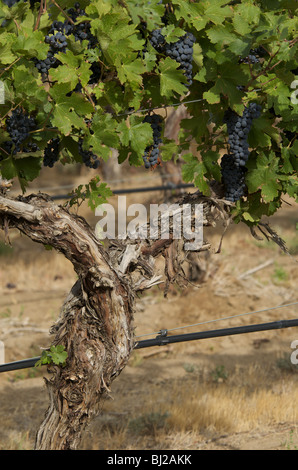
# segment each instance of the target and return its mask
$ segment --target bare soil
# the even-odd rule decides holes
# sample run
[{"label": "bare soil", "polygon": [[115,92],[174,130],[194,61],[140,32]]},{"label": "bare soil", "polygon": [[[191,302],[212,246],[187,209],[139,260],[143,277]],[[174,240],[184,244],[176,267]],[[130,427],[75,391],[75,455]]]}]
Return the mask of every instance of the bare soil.
[{"label": "bare soil", "polygon": [[[297,369],[291,362],[291,342],[298,339],[298,329],[286,329],[215,338],[136,350],[132,355],[129,364],[113,384],[110,398],[106,402],[101,413],[85,432],[80,449],[127,449],[276,450],[298,449],[297,409],[298,387]],[[173,287],[165,300],[162,285],[143,294],[138,300],[135,316],[136,336],[155,333],[138,339],[153,338],[160,329],[171,329],[269,308],[298,301],[297,288],[298,263],[297,204],[288,200],[272,219],[271,226],[287,241],[291,256],[285,254],[276,246],[266,240],[256,241],[245,226],[237,225],[230,227],[224,238],[221,253],[216,253],[221,235],[221,228],[207,230],[204,237],[212,242],[213,250],[208,257],[201,256],[200,263],[205,272],[202,283],[185,288]],[[36,245],[13,230],[10,234],[12,249],[0,242],[0,339],[5,343],[5,361],[9,362],[39,355],[52,342],[48,332],[58,315],[63,301],[76,278],[72,265],[59,254]],[[43,377],[47,374],[45,367],[0,373],[0,449],[32,449],[35,435],[47,407],[48,399]],[[175,330],[168,334],[176,334],[285,319],[297,318],[297,305]],[[30,190],[87,182],[89,174],[70,173],[65,167],[52,172],[43,172]],[[123,176],[129,179],[120,183],[110,183],[111,187],[138,187],[145,184],[151,186],[161,184],[158,176],[147,176],[144,172],[126,169]],[[128,195],[128,203],[162,201],[163,193],[150,193]],[[79,211],[94,227],[97,219],[83,204]],[[44,191],[52,194],[69,192],[62,188]],[[242,275],[255,268],[255,272]],[[257,269],[267,262],[267,266]]]}]

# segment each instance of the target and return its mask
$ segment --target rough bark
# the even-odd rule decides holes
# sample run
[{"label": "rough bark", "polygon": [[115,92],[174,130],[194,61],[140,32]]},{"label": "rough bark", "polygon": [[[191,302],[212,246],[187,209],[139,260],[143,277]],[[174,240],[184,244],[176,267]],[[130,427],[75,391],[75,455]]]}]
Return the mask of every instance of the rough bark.
[{"label": "rough bark", "polygon": [[36,242],[52,246],[63,254],[72,262],[78,278],[63,306],[59,319],[52,329],[55,334],[53,345],[63,344],[68,354],[65,367],[51,367],[52,377],[47,383],[50,399],[50,405],[43,422],[37,434],[35,449],[59,450],[76,449],[80,441],[81,434],[93,414],[97,411],[98,405],[108,392],[111,382],[121,371],[127,362],[133,347],[133,292],[125,280],[120,278],[112,266],[106,253],[85,221],[53,203],[45,196],[40,195],[16,200],[0,197],[0,224],[4,227],[15,227]]},{"label": "rough bark", "polygon": [[[8,233],[9,228],[16,228],[34,241],[46,245],[50,245],[71,261],[78,276],[78,280],[71,290],[51,331],[54,335],[53,345],[63,344],[68,354],[65,367],[51,365],[48,370],[52,373],[46,383],[49,394],[50,404],[36,437],[35,449],[58,450],[77,449],[83,432],[93,415],[98,413],[100,406],[110,390],[111,383],[120,373],[127,363],[134,345],[133,330],[133,314],[135,293],[149,288],[164,281],[161,274],[157,274],[154,263],[156,256],[165,256],[165,294],[171,282],[179,282],[183,277],[182,265],[186,255],[183,249],[183,240],[174,240],[172,236],[172,227],[170,223],[170,237],[166,239],[135,239],[115,240],[110,242],[109,250],[105,250],[85,220],[69,212],[65,207],[57,206],[47,195],[41,194],[13,199],[8,197],[5,188],[0,195],[0,226]],[[183,209],[183,203],[202,203],[204,207],[203,225],[214,225],[219,217],[227,217],[226,207],[225,203],[211,198],[205,198],[199,193],[183,196],[179,202],[178,211]],[[154,226],[157,234],[160,233],[160,218]],[[200,250],[208,250],[210,246],[206,241]]]},{"label": "rough bark", "polygon": [[[165,294],[170,284],[184,279],[182,265],[188,255],[183,248],[183,240],[174,240],[171,230],[169,239],[136,239],[114,240],[110,242],[109,250],[105,250],[85,220],[71,213],[65,208],[57,205],[46,195],[41,194],[13,199],[6,196],[6,186],[0,193],[0,227],[8,233],[9,228],[16,228],[36,242],[52,246],[72,262],[78,277],[62,307],[59,318],[50,331],[54,336],[53,345],[63,344],[68,354],[65,367],[50,365],[51,378],[46,381],[50,402],[44,419],[37,433],[35,445],[35,450],[65,450],[78,448],[82,433],[92,417],[99,412],[100,407],[110,390],[111,383],[120,373],[126,365],[134,346],[133,327],[133,315],[135,294],[154,285],[165,281]],[[230,219],[228,202],[217,198],[215,193],[212,197],[204,197],[199,192],[189,195],[183,195],[178,203],[181,211],[185,203],[203,203],[203,226],[214,226],[218,220],[224,220],[227,227]],[[157,256],[163,256],[165,260],[164,276],[157,274],[154,261]],[[210,250],[210,245],[205,241],[199,251]],[[160,230],[160,219],[156,225],[156,231]],[[267,227],[262,225],[263,235]]]}]

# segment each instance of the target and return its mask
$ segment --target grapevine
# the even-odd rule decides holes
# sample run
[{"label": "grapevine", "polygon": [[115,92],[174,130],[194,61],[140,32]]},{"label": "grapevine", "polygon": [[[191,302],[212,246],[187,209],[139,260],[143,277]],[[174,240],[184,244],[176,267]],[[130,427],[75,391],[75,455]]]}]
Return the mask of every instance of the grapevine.
[{"label": "grapevine", "polygon": [[[257,237],[257,229],[284,248],[281,240],[263,219],[272,216],[287,201],[298,201],[298,154],[297,71],[298,47],[297,2],[293,0],[235,0],[231,1],[187,0],[137,0],[71,1],[0,0],[0,123],[2,131],[0,138],[0,224],[8,240],[8,230],[14,227],[36,242],[55,248],[73,264],[77,278],[62,307],[59,319],[53,329],[55,346],[43,354],[41,363],[49,365],[53,376],[47,382],[51,403],[36,438],[35,447],[69,449],[77,447],[84,428],[109,391],[112,382],[126,365],[134,346],[133,315],[137,294],[163,282],[153,263],[156,256],[164,256],[166,293],[172,282],[184,280],[183,265],[188,255],[173,237],[154,239],[150,234],[145,240],[134,242],[127,237],[104,244],[99,243],[96,232],[81,215],[73,214],[70,209],[84,200],[93,212],[113,194],[100,179],[107,173],[100,168],[101,161],[108,161],[112,153],[118,152],[118,162],[127,171],[134,165],[133,175],[151,169],[159,171],[161,162],[177,162],[184,183],[192,183],[196,188],[192,194],[184,194],[178,201],[179,211],[185,203],[200,203],[203,207],[203,215],[191,213],[190,235],[196,235],[197,222],[209,227],[221,220],[226,228],[230,221],[245,223]],[[43,194],[24,195],[32,182],[59,163],[66,165],[83,165],[99,174],[74,190],[74,197],[62,207]],[[16,180],[18,194],[6,193]],[[203,241],[202,250],[209,250],[209,244]]]},{"label": "grapevine", "polygon": [[[47,59],[41,60],[34,59],[35,65],[40,72],[44,74],[48,74],[48,72],[51,68],[55,68],[62,63],[54,56],[59,52],[65,53],[67,46],[67,36],[73,34],[75,38],[75,41],[79,41],[88,40],[88,47],[89,49],[97,47],[98,42],[96,38],[91,32],[91,27],[89,22],[87,21],[80,22],[76,24],[71,23],[67,18],[64,22],[58,21],[54,21],[50,27],[48,34],[45,37],[45,43],[51,45],[46,58]],[[74,4],[74,8],[70,8],[67,12],[73,22],[77,22],[81,16],[85,16],[86,15],[85,11],[81,8],[78,2]],[[93,73],[93,80],[95,79]]]},{"label": "grapevine", "polygon": [[[21,109],[17,108],[12,111],[11,116],[8,116],[6,120],[6,128],[11,140],[7,141],[3,144],[4,149],[9,153],[13,152],[15,154],[21,151],[21,148],[26,139],[29,137],[29,133],[36,128],[36,123],[35,119],[31,117]],[[37,144],[29,143],[27,147],[23,150],[26,152],[35,151],[38,149]]]},{"label": "grapevine", "polygon": [[[5,82],[7,96],[1,121],[4,133],[0,139],[1,159],[1,172],[9,178],[21,176],[30,180],[44,166],[51,168],[61,158],[62,164],[80,162],[93,170],[99,168],[101,158],[108,159],[111,147],[119,151],[119,164],[126,159],[133,165],[142,161],[146,169],[156,169],[161,162],[161,147],[164,162],[180,155],[184,162],[182,171],[185,182],[195,182],[203,193],[208,194],[213,178],[222,184],[226,199],[236,203],[238,221],[244,212],[249,213],[259,203],[260,210],[251,216],[252,223],[257,223],[262,213],[267,214],[269,202],[272,213],[280,206],[283,192],[296,198],[297,176],[297,113],[291,101],[291,84],[297,76],[297,55],[296,12],[290,8],[268,10],[266,6],[253,1],[254,9],[245,9],[245,3],[236,1],[209,12],[207,3],[181,1],[181,5],[159,1],[143,2],[107,0],[102,8],[97,8],[93,2],[43,2],[41,10],[37,1],[4,0],[0,34],[3,47],[1,57],[1,81]],[[166,108],[184,101],[188,118],[181,121],[178,140],[162,138],[162,117],[151,113],[153,109]],[[271,175],[264,181],[255,177],[269,168]],[[253,10],[255,14],[242,31],[241,24]],[[27,174],[25,169],[27,157],[32,156]],[[200,157],[199,161],[193,151],[194,140]],[[228,131],[228,149],[226,144],[224,123]],[[272,24],[272,30],[263,32],[266,24]],[[13,9],[13,18],[7,13],[7,6]],[[285,29],[281,40],[280,31],[281,23]]]},{"label": "grapevine", "polygon": [[245,166],[250,153],[247,138],[252,125],[253,120],[261,116],[261,106],[251,102],[244,110],[242,116],[240,116],[230,110],[225,113],[224,121],[227,125],[229,137],[228,141],[232,155],[224,155],[221,161],[221,169],[222,179],[225,189],[225,199],[235,202],[241,198],[245,193],[245,176],[246,170]]},{"label": "grapevine", "polygon": [[225,114],[224,121],[227,125],[229,137],[229,140],[228,140],[233,157],[235,166],[245,166],[249,156],[249,145],[247,139],[250,130],[252,125],[253,120],[260,117],[261,111],[261,107],[255,103],[251,103],[245,109],[242,116],[237,115],[234,111],[228,110]]},{"label": "grapevine", "polygon": [[153,133],[153,145],[146,147],[143,157],[144,164],[146,169],[149,169],[150,167],[154,167],[160,163],[160,155],[159,146],[162,142],[161,135],[161,129],[162,131],[161,125],[162,119],[160,115],[147,115],[143,122],[147,122],[150,123]]},{"label": "grapevine", "polygon": [[45,148],[44,153],[44,157],[43,162],[44,166],[52,168],[59,158],[59,149],[60,139],[61,138],[57,137],[52,139],[51,140],[47,145]]},{"label": "grapevine", "polygon": [[[57,67],[60,63],[55,56],[56,52],[61,52],[65,53],[67,44],[66,37],[62,32],[62,28],[59,27],[59,24],[56,24],[56,28],[52,24],[51,31],[52,35],[47,35],[44,42],[50,45],[49,51],[45,60],[35,60],[35,64],[37,69],[42,73],[47,74],[50,68]],[[56,32],[55,30],[59,30]]]},{"label": "grapevine", "polygon": [[235,165],[235,163],[230,155],[226,154],[222,157],[221,163],[221,167],[222,179],[225,189],[225,199],[230,201],[235,202],[241,198],[245,193],[245,178],[246,168],[240,167]]},{"label": "grapevine", "polygon": [[81,155],[83,163],[88,167],[93,169],[97,169],[99,167],[100,163],[97,156],[92,151],[88,150],[88,151],[83,149],[83,142],[84,142],[82,138],[80,138],[78,143],[79,153]]},{"label": "grapevine", "polygon": [[176,42],[167,44],[165,41],[165,37],[162,34],[160,29],[153,31],[150,40],[151,45],[159,52],[162,53],[178,62],[186,77],[188,85],[192,85],[192,71],[193,67],[192,63],[193,59],[193,45],[196,39],[192,33],[187,33]]}]

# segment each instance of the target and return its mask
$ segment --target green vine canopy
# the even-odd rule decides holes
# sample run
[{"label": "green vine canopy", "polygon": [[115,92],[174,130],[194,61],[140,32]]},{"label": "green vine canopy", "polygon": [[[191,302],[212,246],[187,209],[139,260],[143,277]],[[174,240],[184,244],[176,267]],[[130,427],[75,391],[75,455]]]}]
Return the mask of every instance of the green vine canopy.
[{"label": "green vine canopy", "polygon": [[[298,4],[296,0],[250,0],[238,1],[216,0],[174,0],[170,2],[155,0],[105,0],[72,2],[68,0],[51,0],[31,1],[0,0],[0,82],[2,86],[0,152],[0,174],[6,179],[18,178],[23,190],[37,177],[44,166],[51,168],[58,160],[64,165],[81,163],[96,169],[102,160],[108,161],[112,149],[117,149],[119,164],[127,160],[135,167],[145,166],[146,171],[158,171],[160,163],[182,158],[182,174],[184,182],[192,182],[205,195],[210,195],[210,182],[215,181],[229,187],[226,192],[235,222],[243,221],[249,225],[257,224],[263,215],[270,216],[281,206],[284,194],[298,201],[298,95],[297,45],[298,41]],[[179,143],[164,136],[164,121],[157,110],[184,102],[188,115],[180,122]],[[97,190],[104,200],[109,193],[104,183]],[[96,187],[88,193],[93,202]]]}]

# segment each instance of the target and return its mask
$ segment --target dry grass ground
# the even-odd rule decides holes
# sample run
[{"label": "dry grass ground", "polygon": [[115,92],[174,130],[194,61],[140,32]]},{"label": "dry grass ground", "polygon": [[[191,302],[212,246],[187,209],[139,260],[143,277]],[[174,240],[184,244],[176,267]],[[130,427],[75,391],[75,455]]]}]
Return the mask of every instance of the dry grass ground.
[{"label": "dry grass ground", "polygon": [[[111,396],[104,405],[101,416],[97,417],[86,431],[81,445],[81,449],[270,449],[298,449],[297,405],[298,391],[298,370],[290,363],[291,341],[298,339],[298,329],[285,329],[156,347],[135,351],[123,373],[113,383]],[[136,335],[158,332],[162,327],[169,329],[298,301],[297,288],[298,263],[297,205],[284,206],[273,219],[273,226],[286,240],[291,250],[292,257],[282,254],[276,246],[266,241],[258,242],[252,238],[247,228],[239,226],[232,227],[225,236],[221,255],[212,253],[209,259],[206,280],[200,288],[172,289],[167,300],[163,298],[162,289],[156,287],[139,298],[135,315]],[[57,316],[63,300],[76,278],[71,265],[58,254],[35,245],[17,233],[11,232],[12,249],[0,244],[0,339],[5,342],[6,362],[38,355],[50,342],[48,331]],[[30,369],[0,374],[0,449],[32,449],[36,431],[47,407],[47,396],[43,382],[44,369]],[[298,317],[298,306],[284,308],[175,331],[175,334]],[[221,231],[214,232],[205,233],[217,249]],[[241,279],[242,274],[269,260],[271,264]],[[81,211],[94,227],[96,220],[83,205]],[[66,179],[58,173],[55,185],[62,180],[66,184],[74,180],[75,174]],[[156,194],[144,194],[136,199],[147,201],[157,198]],[[51,183],[43,180],[36,183],[44,186]],[[128,200],[136,202],[135,196],[131,195]],[[130,186],[137,185],[132,178]],[[84,181],[84,175],[76,179]]]}]

